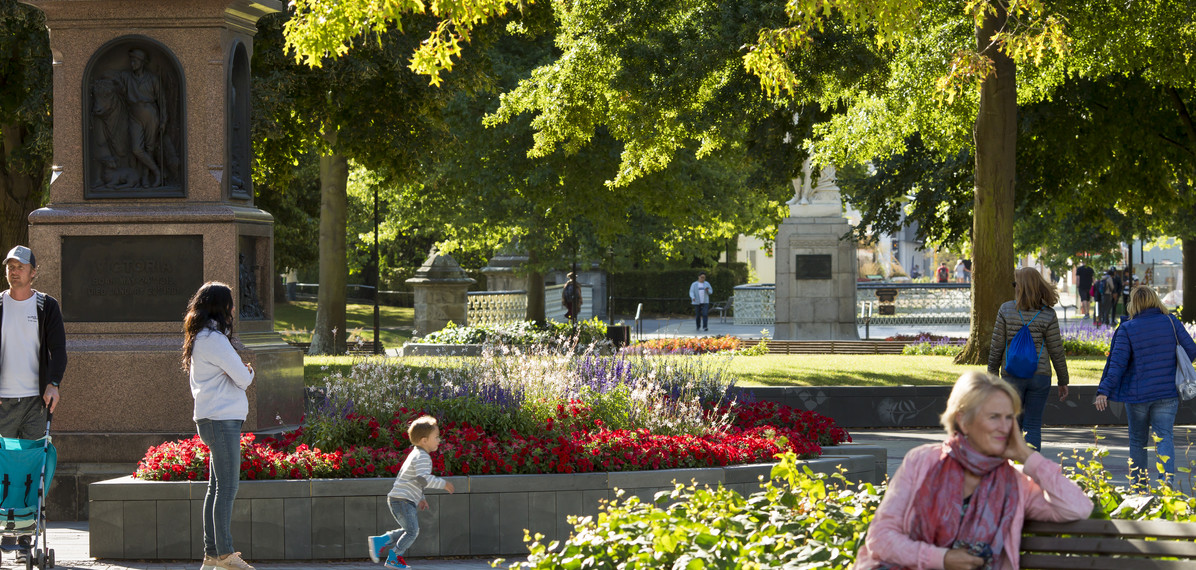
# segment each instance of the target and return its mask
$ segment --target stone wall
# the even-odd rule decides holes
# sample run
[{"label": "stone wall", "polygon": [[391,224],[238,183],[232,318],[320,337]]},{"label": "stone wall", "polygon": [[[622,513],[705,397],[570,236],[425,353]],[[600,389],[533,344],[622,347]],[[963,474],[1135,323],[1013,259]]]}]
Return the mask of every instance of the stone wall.
[{"label": "stone wall", "polygon": [[[834,387],[743,387],[735,389],[741,399],[749,396],[755,400],[770,401],[805,410],[811,410],[833,419],[838,426],[846,428],[935,428],[940,426],[939,418],[945,408],[952,386]],[[1124,404],[1109,401],[1109,409],[1103,412],[1096,410],[1092,404],[1098,387],[1094,385],[1072,385],[1067,400],[1059,401],[1056,387],[1052,387],[1044,414],[1044,426],[1061,426],[1126,425]],[[1179,425],[1196,425],[1196,408],[1181,405],[1175,423]]]},{"label": "stone wall", "polygon": [[[603,500],[615,498],[615,488],[649,501],[657,491],[671,489],[673,481],[725,486],[747,494],[759,489],[759,479],[769,475],[771,464],[716,468],[606,473],[448,477],[458,490],[456,495],[430,489],[427,494],[430,510],[420,512],[421,534],[410,552],[410,556],[495,555],[525,554],[524,529],[545,535],[547,541],[567,538],[573,528],[566,522],[567,515],[596,515]],[[242,481],[234,508],[233,533],[236,548],[249,560],[361,559],[368,556],[365,538],[396,527],[385,498],[393,483],[391,478],[370,479],[259,481]],[[200,559],[203,555],[201,514],[207,482],[144,482],[125,477],[90,484],[90,553],[97,558],[130,559]],[[847,445],[827,449],[836,455],[803,462],[816,472],[830,473],[842,466],[850,480],[880,482],[886,473],[887,455],[883,447]]]}]

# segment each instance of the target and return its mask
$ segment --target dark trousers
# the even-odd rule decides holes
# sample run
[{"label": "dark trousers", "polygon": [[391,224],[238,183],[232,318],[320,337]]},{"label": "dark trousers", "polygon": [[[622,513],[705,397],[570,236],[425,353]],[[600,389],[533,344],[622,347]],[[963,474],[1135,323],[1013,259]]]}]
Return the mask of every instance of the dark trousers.
[{"label": "dark trousers", "polygon": [[708,328],[708,316],[710,304],[708,303],[694,304],[696,319],[697,329],[704,329]]},{"label": "dark trousers", "polygon": [[28,439],[38,439],[46,435],[47,409],[42,396],[30,396],[22,398],[0,398],[0,436],[9,438]]}]

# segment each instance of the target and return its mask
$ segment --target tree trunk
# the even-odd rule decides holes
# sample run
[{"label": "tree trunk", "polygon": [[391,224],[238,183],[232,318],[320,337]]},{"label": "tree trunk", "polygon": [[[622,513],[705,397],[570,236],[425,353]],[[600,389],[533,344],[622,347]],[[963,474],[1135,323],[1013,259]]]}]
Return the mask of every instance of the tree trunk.
[{"label": "tree trunk", "polygon": [[0,206],[0,246],[6,250],[15,245],[28,245],[28,214],[41,206],[45,191],[43,173],[31,174],[18,170],[12,156],[22,147],[23,138],[29,132],[26,127],[13,123],[0,124]]},{"label": "tree trunk", "polygon": [[[309,354],[341,354],[345,352],[348,332],[346,328],[346,295],[348,270],[346,249],[348,164],[345,156],[333,153],[320,156],[321,207],[319,240],[319,285],[317,315]],[[328,136],[331,143],[335,143],[335,134]]]},{"label": "tree trunk", "polygon": [[543,271],[538,268],[539,256],[534,252],[529,252],[528,257],[525,287],[527,294],[527,306],[526,319],[537,324],[544,324],[546,320],[546,303]]},{"label": "tree trunk", "polygon": [[[1181,238],[1182,242],[1182,272],[1184,301],[1180,318],[1183,322],[1188,323],[1196,322],[1196,236],[1186,236]],[[1190,299],[1194,302],[1186,303]]]},{"label": "tree trunk", "polygon": [[1014,190],[1016,166],[1016,128],[1017,112],[1016,67],[1013,61],[989,40],[994,34],[1005,26],[1006,11],[1000,2],[990,0],[989,5],[996,13],[987,13],[982,24],[976,31],[977,49],[993,61],[993,72],[982,80],[979,107],[974,130],[975,152],[972,305],[969,338],[963,350],[955,360],[961,364],[981,364],[987,361],[991,336],[1000,304],[1011,298],[1014,266],[1013,230]]}]

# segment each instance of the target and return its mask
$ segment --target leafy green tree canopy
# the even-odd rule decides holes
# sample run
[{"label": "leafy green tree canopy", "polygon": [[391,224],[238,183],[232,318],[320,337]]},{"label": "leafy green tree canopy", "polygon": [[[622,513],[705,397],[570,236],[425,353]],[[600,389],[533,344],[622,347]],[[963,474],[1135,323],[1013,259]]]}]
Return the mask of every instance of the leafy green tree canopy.
[{"label": "leafy green tree canopy", "polygon": [[411,49],[410,69],[417,73],[430,76],[433,85],[440,85],[442,72],[452,70],[453,60],[461,55],[462,45],[469,42],[474,28],[506,14],[512,5],[523,4],[506,0],[434,0],[426,3],[421,0],[290,0],[293,15],[286,23],[287,48],[293,50],[296,61],[319,68],[327,58],[345,56],[367,32],[381,43],[379,36],[402,31],[405,19],[413,15],[429,15],[440,20],[424,40]]}]

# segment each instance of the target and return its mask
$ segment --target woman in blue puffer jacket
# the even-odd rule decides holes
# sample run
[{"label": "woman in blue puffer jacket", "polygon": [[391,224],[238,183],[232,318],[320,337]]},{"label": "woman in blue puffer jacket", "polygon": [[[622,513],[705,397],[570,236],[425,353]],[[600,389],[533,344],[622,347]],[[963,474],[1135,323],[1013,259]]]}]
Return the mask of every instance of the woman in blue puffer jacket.
[{"label": "woman in blue puffer jacket", "polygon": [[1129,435],[1130,473],[1135,486],[1148,486],[1149,478],[1146,449],[1151,429],[1159,439],[1155,455],[1165,457],[1164,468],[1167,482],[1171,481],[1175,474],[1173,427],[1179,404],[1178,392],[1175,383],[1177,366],[1176,347],[1178,342],[1190,358],[1196,359],[1196,344],[1179,320],[1170,315],[1154,290],[1146,286],[1137,286],[1130,292],[1127,310],[1130,318],[1115,331],[1094,404],[1098,410],[1105,411],[1108,399],[1125,404]]}]

